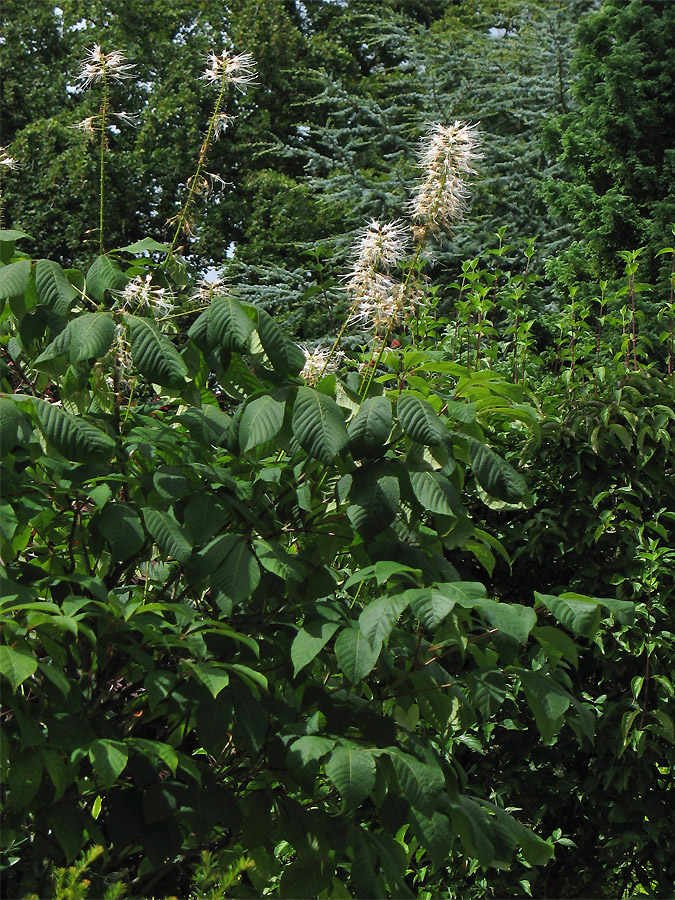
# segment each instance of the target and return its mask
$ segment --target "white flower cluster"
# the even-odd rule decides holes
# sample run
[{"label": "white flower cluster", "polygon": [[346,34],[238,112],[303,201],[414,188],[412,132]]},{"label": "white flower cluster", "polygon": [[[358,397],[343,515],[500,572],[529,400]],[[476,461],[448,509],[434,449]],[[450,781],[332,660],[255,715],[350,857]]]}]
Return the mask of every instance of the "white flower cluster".
[{"label": "white flower cluster", "polygon": [[9,156],[3,147],[0,147],[0,166],[4,167],[9,170],[14,170],[18,168],[18,163],[15,158]]},{"label": "white flower cluster", "polygon": [[135,66],[126,62],[126,57],[122,51],[116,50],[105,54],[99,44],[95,44],[87,53],[85,60],[81,64],[78,79],[83,89],[87,89],[94,83],[109,79],[119,81],[133,76]]},{"label": "white flower cluster", "polygon": [[408,228],[400,222],[382,223],[373,219],[364,228],[356,241],[353,267],[347,278],[347,288],[356,298],[350,318],[351,323],[373,328],[375,332],[386,331],[404,316],[405,288],[389,274],[389,270],[399,264],[408,252],[410,241]]},{"label": "white flower cluster", "polygon": [[318,348],[311,350],[305,346],[301,347],[305,355],[305,364],[300,374],[307,384],[311,386],[321,379],[324,375],[334,372],[338,367],[343,357],[341,352],[332,352],[325,348]]},{"label": "white flower cluster", "polygon": [[208,82],[219,84],[223,82],[233,85],[243,91],[247,86],[256,83],[255,60],[251,54],[246,53],[235,55],[224,50],[220,56],[211,50],[207,57],[207,68],[201,77]]},{"label": "white flower cluster", "polygon": [[166,289],[153,286],[152,281],[152,276],[149,272],[143,277],[139,275],[129,281],[123,290],[117,293],[117,297],[114,306],[135,311],[147,311],[155,318],[161,318],[169,314],[173,310],[174,305],[171,299],[165,297]]},{"label": "white flower cluster", "polygon": [[475,173],[474,160],[479,158],[477,133],[474,127],[455,121],[451,126],[435,124],[423,143],[419,155],[419,166],[424,170],[424,178],[411,202],[411,213],[413,220],[421,225],[435,229],[445,226],[463,217],[469,193],[465,180],[466,176]]}]

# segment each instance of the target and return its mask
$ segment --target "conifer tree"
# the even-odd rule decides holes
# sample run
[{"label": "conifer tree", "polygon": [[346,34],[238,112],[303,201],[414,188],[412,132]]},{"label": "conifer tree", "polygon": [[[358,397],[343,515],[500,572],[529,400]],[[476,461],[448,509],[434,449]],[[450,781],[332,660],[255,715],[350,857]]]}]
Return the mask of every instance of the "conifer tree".
[{"label": "conifer tree", "polygon": [[[620,275],[624,265],[617,252],[644,246],[644,272],[655,280],[660,262],[654,256],[667,241],[675,214],[675,97],[672,80],[675,69],[675,5],[657,0],[605,0],[601,8],[585,17],[579,26],[578,45],[572,66],[576,77],[572,89],[574,107],[547,125],[547,137],[550,150],[558,155],[563,177],[548,182],[546,193],[556,209],[572,221],[585,246],[583,253],[570,255],[579,264],[588,259],[595,276],[611,272]],[[661,275],[667,280],[665,261]]]}]

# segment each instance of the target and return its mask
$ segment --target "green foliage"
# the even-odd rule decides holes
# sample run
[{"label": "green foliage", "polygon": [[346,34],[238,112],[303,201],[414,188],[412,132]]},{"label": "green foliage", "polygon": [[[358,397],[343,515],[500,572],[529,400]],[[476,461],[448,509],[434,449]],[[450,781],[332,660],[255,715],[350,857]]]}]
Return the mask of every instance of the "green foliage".
[{"label": "green foliage", "polygon": [[559,157],[563,177],[547,183],[547,195],[557,208],[573,219],[596,275],[617,268],[617,252],[628,247],[647,246],[649,280],[664,282],[666,273],[654,262],[654,255],[661,247],[663,236],[675,218],[675,197],[672,189],[675,162],[674,103],[669,77],[675,63],[675,8],[670,3],[614,0],[605,0],[598,10],[585,17],[580,24],[573,66],[576,77],[572,87],[577,106],[547,125],[548,145]]},{"label": "green foliage", "polygon": [[[553,850],[498,806],[485,806],[455,762],[451,746],[475,718],[490,676],[530,704],[545,739],[558,732],[575,702],[555,668],[535,673],[534,608],[491,599],[480,584],[463,582],[451,558],[480,545],[479,560],[491,556],[490,544],[477,543],[463,488],[474,483],[485,496],[529,504],[526,482],[488,445],[486,433],[461,399],[444,412],[442,394],[458,375],[475,404],[511,394],[506,382],[470,381],[461,366],[439,363],[438,353],[417,349],[393,388],[378,376],[363,398],[355,372],[327,376],[312,388],[298,379],[298,352],[264,312],[217,295],[199,320],[179,307],[190,286],[170,288],[176,314],[163,320],[125,313],[114,292],[108,310],[88,311],[96,298],[62,285],[91,285],[81,273],[43,266],[68,302],[35,338],[24,319],[54,305],[51,290],[38,290],[36,300],[5,306],[3,419],[2,669],[11,716],[6,720],[5,799],[13,824],[2,832],[12,891],[42,890],[44,855],[70,863],[92,839],[105,848],[105,871],[127,872],[134,895],[164,877],[182,885],[192,853],[207,845],[248,858],[238,896],[278,883],[281,895],[330,890],[335,878],[354,893],[408,894],[406,853],[397,835],[407,822],[441,868],[448,852],[476,857],[483,866],[508,864],[518,850],[531,865],[546,862]],[[420,394],[417,374],[442,370]],[[117,284],[144,270],[135,261]],[[224,350],[217,375],[208,361]],[[499,407],[486,414],[497,424]]]}]

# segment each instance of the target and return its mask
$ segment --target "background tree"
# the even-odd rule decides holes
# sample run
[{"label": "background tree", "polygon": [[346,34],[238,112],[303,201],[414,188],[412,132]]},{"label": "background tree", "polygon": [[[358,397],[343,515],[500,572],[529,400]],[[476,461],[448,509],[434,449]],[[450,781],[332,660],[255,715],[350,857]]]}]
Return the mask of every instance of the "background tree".
[{"label": "background tree", "polygon": [[549,152],[557,155],[562,175],[546,184],[546,195],[557,211],[573,222],[579,241],[568,258],[575,266],[587,266],[596,279],[604,273],[619,274],[624,268],[617,251],[645,246],[645,272],[651,280],[667,280],[666,261],[660,268],[655,256],[666,240],[675,216],[675,95],[671,78],[675,65],[675,5],[654,0],[609,0],[581,21],[577,37],[578,47],[574,58],[573,107],[562,115],[550,119],[546,127]]}]

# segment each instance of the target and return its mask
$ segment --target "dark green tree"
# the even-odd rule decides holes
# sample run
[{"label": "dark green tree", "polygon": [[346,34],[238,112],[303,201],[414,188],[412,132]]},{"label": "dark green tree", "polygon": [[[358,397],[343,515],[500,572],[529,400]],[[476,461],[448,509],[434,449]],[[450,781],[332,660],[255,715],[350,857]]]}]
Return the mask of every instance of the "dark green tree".
[{"label": "dark green tree", "polygon": [[675,67],[675,5],[655,0],[609,0],[581,21],[578,34],[578,46],[574,60],[573,108],[547,123],[548,152],[557,155],[563,174],[546,185],[546,195],[558,212],[573,222],[585,248],[573,254],[578,267],[585,259],[595,277],[605,272],[622,273],[623,265],[616,252],[645,245],[645,270],[651,279],[667,278],[665,261],[661,273],[655,255],[667,241],[675,214],[675,93],[672,86]]}]

